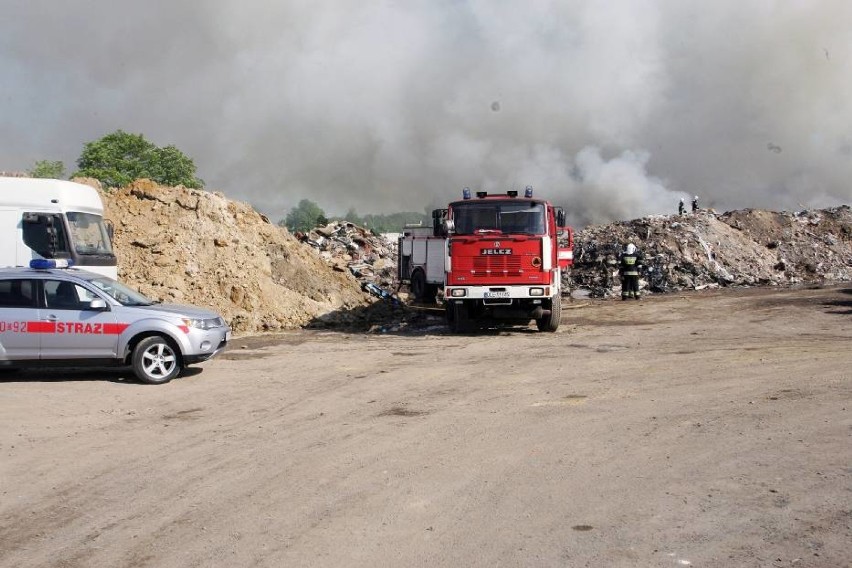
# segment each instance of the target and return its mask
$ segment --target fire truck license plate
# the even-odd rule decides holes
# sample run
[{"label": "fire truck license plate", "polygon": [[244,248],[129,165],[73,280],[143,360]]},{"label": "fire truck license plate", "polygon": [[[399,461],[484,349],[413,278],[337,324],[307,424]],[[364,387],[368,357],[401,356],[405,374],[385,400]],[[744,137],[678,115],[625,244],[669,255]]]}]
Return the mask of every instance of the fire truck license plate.
[{"label": "fire truck license plate", "polygon": [[509,298],[510,296],[509,291],[485,291],[484,294],[484,298]]},{"label": "fire truck license plate", "polygon": [[512,249],[504,248],[490,248],[488,249],[481,249],[481,255],[512,255]]}]

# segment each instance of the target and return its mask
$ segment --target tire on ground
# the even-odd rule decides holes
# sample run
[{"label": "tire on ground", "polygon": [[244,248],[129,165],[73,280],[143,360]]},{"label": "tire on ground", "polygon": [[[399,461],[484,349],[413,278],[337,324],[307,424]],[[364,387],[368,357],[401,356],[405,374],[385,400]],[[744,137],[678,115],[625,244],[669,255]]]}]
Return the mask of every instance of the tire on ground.
[{"label": "tire on ground", "polygon": [[412,294],[417,301],[423,301],[427,295],[427,286],[425,273],[419,268],[412,272],[410,288]]},{"label": "tire on ground", "polygon": [[550,314],[541,318],[536,320],[536,324],[539,331],[554,332],[558,329],[561,319],[561,298],[558,296],[551,300]]},{"label": "tire on ground", "polygon": [[179,352],[162,336],[153,336],[142,339],[134,348],[131,361],[134,373],[140,381],[150,384],[162,384],[170,381],[180,373],[182,366]]},{"label": "tire on ground", "polygon": [[450,322],[450,330],[456,333],[470,333],[476,328],[476,321],[471,317],[469,307],[466,302],[460,302],[458,303],[453,303],[450,307],[452,310],[452,319]]}]

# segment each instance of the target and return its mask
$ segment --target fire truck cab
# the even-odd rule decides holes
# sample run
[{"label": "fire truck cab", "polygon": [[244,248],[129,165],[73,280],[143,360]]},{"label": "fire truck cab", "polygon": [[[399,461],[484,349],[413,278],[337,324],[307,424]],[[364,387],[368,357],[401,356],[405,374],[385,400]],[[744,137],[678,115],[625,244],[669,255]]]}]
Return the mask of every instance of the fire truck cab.
[{"label": "fire truck cab", "polygon": [[450,203],[448,208],[433,211],[432,227],[407,226],[399,240],[399,279],[410,283],[413,296],[420,301],[434,301],[439,288],[443,287],[447,321],[450,328],[458,333],[472,331],[480,322],[497,320],[525,324],[534,320],[541,331],[555,331],[560,325],[563,275],[573,263],[573,230],[565,225],[565,211],[545,200],[534,198],[532,188],[528,186],[522,198],[517,191],[491,195],[477,191],[475,199],[468,188],[464,188],[462,200]]},{"label": "fire truck cab", "polygon": [[528,323],[533,319],[540,331],[556,331],[561,321],[562,272],[573,263],[573,232],[565,223],[565,211],[544,200],[534,198],[532,188],[528,186],[522,198],[515,190],[495,196],[479,191],[473,199],[469,189],[464,190],[462,200],[453,202],[448,207],[445,225],[447,236],[447,253],[445,267],[445,295],[447,320],[452,331],[471,332],[479,322],[486,320],[503,320],[515,323]]}]

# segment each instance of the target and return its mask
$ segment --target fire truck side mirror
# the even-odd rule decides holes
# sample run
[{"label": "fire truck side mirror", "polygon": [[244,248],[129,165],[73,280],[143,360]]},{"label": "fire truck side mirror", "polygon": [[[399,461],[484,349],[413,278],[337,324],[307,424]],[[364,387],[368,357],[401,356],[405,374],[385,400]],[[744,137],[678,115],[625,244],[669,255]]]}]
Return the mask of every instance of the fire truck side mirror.
[{"label": "fire truck side mirror", "polygon": [[566,224],[566,215],[564,209],[560,207],[555,208],[556,214],[556,221],[557,227],[561,230]]},{"label": "fire truck side mirror", "polygon": [[432,211],[433,231],[433,235],[439,237],[446,236],[446,231],[444,227],[444,221],[446,217],[447,213],[447,209],[436,209]]},{"label": "fire truck side mirror", "polygon": [[443,222],[443,226],[444,234],[447,235],[454,232],[455,230],[454,221],[451,219],[445,219]]}]

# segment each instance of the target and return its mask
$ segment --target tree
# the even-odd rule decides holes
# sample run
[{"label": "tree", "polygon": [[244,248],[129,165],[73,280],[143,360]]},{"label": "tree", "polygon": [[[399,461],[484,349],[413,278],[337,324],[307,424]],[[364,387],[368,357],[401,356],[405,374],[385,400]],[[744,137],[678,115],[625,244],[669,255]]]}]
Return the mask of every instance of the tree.
[{"label": "tree", "polygon": [[297,206],[292,208],[286,217],[282,224],[286,226],[291,232],[307,232],[319,225],[324,225],[328,222],[324,212],[317,204],[307,199],[302,199]]},{"label": "tree", "polygon": [[335,219],[345,220],[370,230],[376,233],[400,232],[406,224],[415,224],[419,223],[427,226],[431,225],[431,214],[426,214],[414,212],[403,212],[387,214],[367,214],[360,216],[354,208],[350,208],[342,218],[336,216]]},{"label": "tree", "polygon": [[356,225],[363,226],[363,220],[358,214],[354,207],[350,207],[342,219],[352,223]]},{"label": "tree", "polygon": [[142,134],[133,134],[118,130],[95,141],[87,143],[77,163],[79,169],[73,177],[92,177],[98,179],[106,187],[121,187],[141,178],[147,178],[158,183],[171,186],[182,185],[189,188],[200,188],[204,186],[204,181],[196,177],[196,167],[193,161],[173,145],[160,148],[145,139]]},{"label": "tree", "polygon": [[63,161],[40,160],[35,162],[35,164],[29,172],[30,176],[36,178],[65,179],[65,167]]}]

